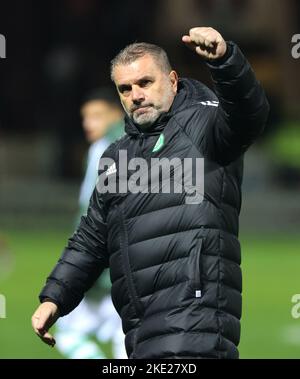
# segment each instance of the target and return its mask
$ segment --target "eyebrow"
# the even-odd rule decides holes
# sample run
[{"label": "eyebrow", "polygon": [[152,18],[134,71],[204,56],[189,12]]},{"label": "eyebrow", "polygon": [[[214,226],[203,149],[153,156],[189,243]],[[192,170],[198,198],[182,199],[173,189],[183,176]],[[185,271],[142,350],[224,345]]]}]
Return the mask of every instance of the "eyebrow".
[{"label": "eyebrow", "polygon": [[[149,81],[153,81],[154,77],[150,75],[146,75],[142,77],[137,80],[136,81],[134,84],[140,84],[144,81],[149,80]],[[129,84],[123,83],[125,84],[121,84],[117,86],[120,92],[123,90],[131,88],[131,84]]]}]

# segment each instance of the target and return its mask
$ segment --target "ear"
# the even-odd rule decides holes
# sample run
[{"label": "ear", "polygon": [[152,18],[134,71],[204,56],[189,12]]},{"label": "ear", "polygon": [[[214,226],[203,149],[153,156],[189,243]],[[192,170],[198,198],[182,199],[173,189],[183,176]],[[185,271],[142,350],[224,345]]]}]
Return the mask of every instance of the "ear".
[{"label": "ear", "polygon": [[174,93],[177,93],[178,77],[178,73],[177,75],[176,71],[172,70],[169,74],[169,78],[172,84],[172,86]]}]

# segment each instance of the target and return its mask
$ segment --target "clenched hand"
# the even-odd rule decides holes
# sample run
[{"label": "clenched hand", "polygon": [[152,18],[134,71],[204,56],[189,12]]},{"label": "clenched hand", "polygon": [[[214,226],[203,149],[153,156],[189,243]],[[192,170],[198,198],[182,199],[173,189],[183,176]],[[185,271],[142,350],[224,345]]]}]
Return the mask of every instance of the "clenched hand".
[{"label": "clenched hand", "polygon": [[214,29],[210,27],[197,27],[190,29],[189,34],[182,37],[182,41],[191,49],[203,58],[213,60],[223,57],[225,54],[227,49],[227,45],[225,41],[220,33]]}]

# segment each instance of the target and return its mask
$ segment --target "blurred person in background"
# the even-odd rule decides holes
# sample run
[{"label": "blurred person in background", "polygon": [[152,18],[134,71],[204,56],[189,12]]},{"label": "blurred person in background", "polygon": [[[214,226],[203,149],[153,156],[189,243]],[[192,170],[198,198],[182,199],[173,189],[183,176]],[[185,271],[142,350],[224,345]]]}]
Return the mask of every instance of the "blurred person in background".
[{"label": "blurred person in background", "polygon": [[[56,325],[55,337],[57,342],[56,347],[66,358],[81,359],[127,358],[124,343],[124,337],[122,329],[121,320],[112,303],[110,293],[111,283],[107,269],[102,276],[86,294],[79,306],[67,316],[59,319]],[[90,144],[87,156],[85,176],[80,188],[79,205],[79,215],[77,219],[76,227],[82,215],[86,214],[90,198],[95,186],[98,175],[98,166],[100,157],[109,145],[124,134],[123,112],[115,89],[108,87],[102,87],[90,91],[85,97],[81,108],[82,124],[86,139]]]}]

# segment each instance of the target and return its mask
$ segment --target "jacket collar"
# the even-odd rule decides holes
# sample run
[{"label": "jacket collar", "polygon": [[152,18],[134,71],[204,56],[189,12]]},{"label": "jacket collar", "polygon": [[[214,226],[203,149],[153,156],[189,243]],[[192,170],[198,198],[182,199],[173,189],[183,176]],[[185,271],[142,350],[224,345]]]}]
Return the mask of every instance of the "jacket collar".
[{"label": "jacket collar", "polygon": [[148,129],[143,130],[126,115],[125,118],[125,132],[130,135],[134,136],[149,135],[160,135],[170,118],[180,111],[200,100],[203,99],[203,94],[206,88],[203,84],[197,81],[192,79],[180,78],[178,84],[178,91],[170,108],[169,111],[162,114],[160,116],[152,126]]}]

